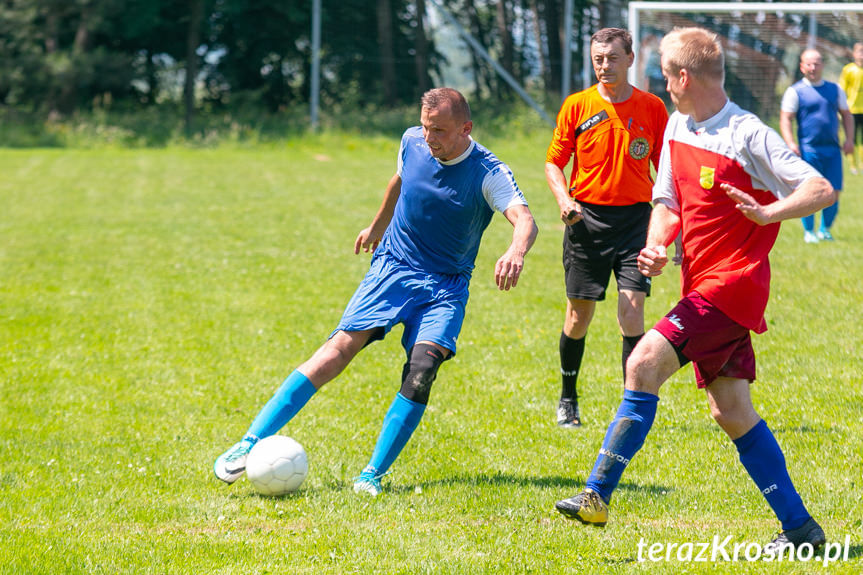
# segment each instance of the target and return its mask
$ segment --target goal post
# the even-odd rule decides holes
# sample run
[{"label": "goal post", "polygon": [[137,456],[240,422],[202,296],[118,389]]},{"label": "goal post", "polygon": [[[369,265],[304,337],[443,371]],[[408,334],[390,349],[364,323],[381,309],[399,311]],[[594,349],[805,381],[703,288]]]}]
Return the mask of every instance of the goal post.
[{"label": "goal post", "polygon": [[699,26],[717,33],[725,50],[726,62],[726,89],[731,100],[768,121],[777,118],[782,92],[798,78],[799,54],[811,46],[822,53],[825,63],[824,78],[836,82],[842,67],[851,60],[852,47],[855,42],[863,42],[863,2],[794,3],[790,2],[669,2],[631,1],[628,7],[628,24],[637,60],[628,73],[631,84],[655,93],[670,103],[660,69],[658,49],[661,37],[676,27]]}]

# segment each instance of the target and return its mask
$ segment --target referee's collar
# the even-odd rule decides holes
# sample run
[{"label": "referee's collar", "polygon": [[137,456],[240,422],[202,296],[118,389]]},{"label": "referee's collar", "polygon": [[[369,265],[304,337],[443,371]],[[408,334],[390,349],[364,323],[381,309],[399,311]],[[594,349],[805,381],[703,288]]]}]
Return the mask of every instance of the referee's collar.
[{"label": "referee's collar", "polygon": [[455,158],[450,160],[442,161],[444,160],[437,160],[444,165],[451,166],[459,163],[466,159],[474,149],[476,145],[475,141],[473,140],[471,136],[467,136],[470,138],[470,143],[464,152]]}]

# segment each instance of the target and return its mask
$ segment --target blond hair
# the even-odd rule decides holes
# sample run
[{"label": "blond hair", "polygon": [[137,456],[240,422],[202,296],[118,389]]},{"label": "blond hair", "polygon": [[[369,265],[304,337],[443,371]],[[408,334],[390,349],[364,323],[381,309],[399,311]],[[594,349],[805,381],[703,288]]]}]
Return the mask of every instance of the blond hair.
[{"label": "blond hair", "polygon": [[724,82],[724,53],[716,33],[699,27],[687,27],[685,28],[676,28],[663,37],[660,43],[660,52],[666,65],[671,73],[675,74],[682,69],[686,69],[692,77],[702,80],[712,79]]}]

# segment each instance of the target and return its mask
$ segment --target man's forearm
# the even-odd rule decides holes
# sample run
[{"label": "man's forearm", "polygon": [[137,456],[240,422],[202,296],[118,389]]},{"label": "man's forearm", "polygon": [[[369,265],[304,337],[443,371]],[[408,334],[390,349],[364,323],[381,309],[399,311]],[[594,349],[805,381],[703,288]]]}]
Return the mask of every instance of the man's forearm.
[{"label": "man's forearm", "polygon": [[401,185],[401,177],[396,173],[391,179],[387,186],[381,205],[372,222],[371,226],[382,233],[388,226],[393,216],[396,203],[400,195]]},{"label": "man's forearm", "polygon": [[545,168],[545,172],[548,185],[559,205],[571,199],[568,186],[565,175],[563,170],[555,164],[547,162]]},{"label": "man's forearm", "polygon": [[538,230],[533,217],[529,210],[527,208],[519,211],[514,226],[511,247],[514,253],[520,254],[522,257],[530,250],[534,243],[538,232]]},{"label": "man's forearm", "polygon": [[646,244],[648,246],[662,246],[667,247],[674,241],[680,230],[680,219],[679,214],[673,211],[663,203],[657,203],[653,209],[649,226]]}]

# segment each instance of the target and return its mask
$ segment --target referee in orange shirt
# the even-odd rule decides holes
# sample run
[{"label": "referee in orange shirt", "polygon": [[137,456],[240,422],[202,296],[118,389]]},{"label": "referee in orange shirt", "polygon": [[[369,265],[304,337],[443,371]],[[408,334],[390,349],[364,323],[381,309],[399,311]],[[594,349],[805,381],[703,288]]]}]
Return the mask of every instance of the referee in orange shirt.
[{"label": "referee in orange shirt", "polygon": [[[563,427],[581,426],[576,383],[582,362],[588,328],[594,314],[596,302],[604,299],[610,276],[613,271],[618,287],[618,322],[622,337],[622,362],[624,371],[630,353],[644,333],[644,301],[650,290],[650,280],[637,270],[637,256],[645,244],[651,209],[652,178],[649,164],[657,165],[668,115],[664,104],[658,97],[634,87],[628,81],[627,74],[634,61],[631,35],[626,29],[604,28],[593,34],[590,46],[591,60],[598,83],[583,91],[570,95],[564,102],[559,113],[553,139],[547,151],[545,172],[548,184],[558,203],[562,220],[566,225],[563,246],[567,307],[560,343],[562,391],[557,413],[557,424]],[[571,158],[574,162],[568,184],[564,170]]]}]

